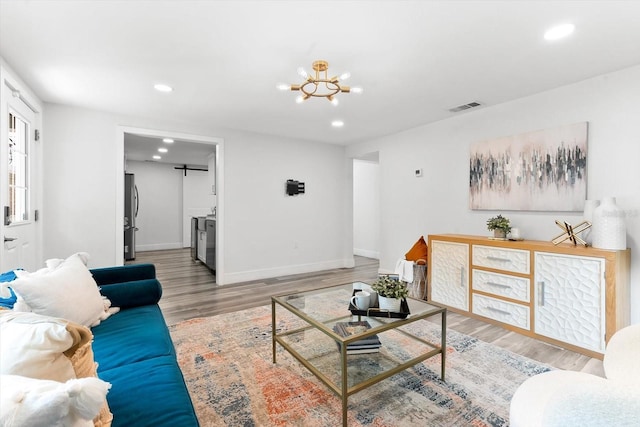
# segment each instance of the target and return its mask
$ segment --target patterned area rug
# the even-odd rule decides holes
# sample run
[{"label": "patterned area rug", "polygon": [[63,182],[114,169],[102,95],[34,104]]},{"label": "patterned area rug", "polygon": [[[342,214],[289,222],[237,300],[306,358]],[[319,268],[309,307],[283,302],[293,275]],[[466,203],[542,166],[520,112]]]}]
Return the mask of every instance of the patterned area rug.
[{"label": "patterned area rug", "polygon": [[[306,426],[340,426],[341,420],[341,400],[296,360],[277,345],[277,364],[272,364],[271,329],[271,306],[265,306],[225,315],[189,320],[170,327],[180,364],[199,419],[202,426]],[[448,329],[447,337],[446,382],[441,381],[439,355],[351,396],[348,402],[348,426],[507,426],[510,399],[518,386],[528,377],[552,369],[547,366]],[[432,342],[440,342],[440,325],[420,320],[408,326],[407,330]],[[296,323],[296,318],[284,319],[278,322],[278,329],[287,329]],[[354,355],[354,360],[371,360],[370,355]]]}]

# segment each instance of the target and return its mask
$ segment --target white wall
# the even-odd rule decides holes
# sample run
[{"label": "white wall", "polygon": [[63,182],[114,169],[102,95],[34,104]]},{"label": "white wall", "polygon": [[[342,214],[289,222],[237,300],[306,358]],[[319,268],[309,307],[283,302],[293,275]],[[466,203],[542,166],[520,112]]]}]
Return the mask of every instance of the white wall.
[{"label": "white wall", "polygon": [[[457,233],[487,235],[485,220],[497,212],[491,211],[473,211],[469,209],[468,194],[469,177],[468,168],[470,143],[584,121],[589,121],[588,164],[588,199],[616,196],[619,206],[627,211],[627,243],[632,253],[631,282],[631,319],[633,323],[640,323],[640,166],[640,127],[637,122],[640,115],[640,65],[631,68],[507,103],[460,114],[453,118],[366,143],[348,147],[347,156],[352,157],[379,150],[381,197],[381,270],[392,268],[399,255],[405,253],[419,234]],[[581,220],[581,213],[552,212],[504,212],[527,238],[548,241],[560,233],[553,221],[558,218],[575,224]],[[423,168],[424,178],[415,178],[413,170]]]},{"label": "white wall", "polygon": [[353,248],[354,254],[379,259],[380,221],[380,207],[379,168],[378,164],[374,162],[355,159],[353,166]]},{"label": "white wall", "polygon": [[139,208],[135,226],[139,229],[136,233],[136,251],[172,249],[183,247],[182,222],[182,189],[183,171],[173,169],[174,165],[150,162],[133,161],[128,160],[126,172],[134,174],[139,197]]},{"label": "white wall", "polygon": [[[249,280],[259,277],[266,277],[339,267],[349,267],[353,265],[351,218],[351,170],[344,155],[344,147],[284,139],[276,137],[255,135],[244,138],[233,138],[233,143],[229,144],[229,137],[225,135],[225,214],[227,218],[233,217],[234,227],[228,227],[225,238],[227,259],[228,279],[233,282]],[[288,178],[304,182],[306,186],[306,194],[291,196],[285,195],[285,184]]]},{"label": "white wall", "polygon": [[115,148],[116,133],[115,120],[105,118],[104,114],[85,110],[45,104],[43,127],[43,159],[44,179],[43,234],[44,258],[63,258],[80,250],[91,254],[90,267],[115,265],[115,221],[116,215],[123,216],[123,212],[116,212],[115,204],[116,184],[116,161],[122,162],[123,158],[117,158]]},{"label": "white wall", "polygon": [[[352,245],[351,168],[344,155],[344,147],[211,128],[150,120],[46,103],[43,130],[47,142],[44,147],[45,196],[44,205],[44,258],[60,257],[82,250],[92,254],[91,267],[119,264],[123,261],[116,258],[116,219],[123,212],[116,212],[116,164],[123,161],[117,139],[119,126],[171,131],[224,138],[223,165],[225,191],[219,191],[218,209],[223,208],[224,228],[224,275],[219,282],[225,283],[353,265]],[[285,195],[285,183],[288,177],[306,182],[308,192],[304,195],[289,197]]]}]

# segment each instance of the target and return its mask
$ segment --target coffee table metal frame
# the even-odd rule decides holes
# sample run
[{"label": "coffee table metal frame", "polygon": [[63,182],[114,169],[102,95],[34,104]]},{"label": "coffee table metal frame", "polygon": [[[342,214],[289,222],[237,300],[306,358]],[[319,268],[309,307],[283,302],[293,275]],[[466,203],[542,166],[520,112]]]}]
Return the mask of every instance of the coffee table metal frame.
[{"label": "coffee table metal frame", "polygon": [[[276,364],[276,343],[278,343],[321,381],[342,400],[342,426],[347,427],[347,405],[349,396],[369,387],[416,364],[439,354],[441,355],[441,379],[445,381],[446,347],[446,318],[447,308],[428,302],[409,298],[410,305],[424,308],[417,313],[412,313],[405,319],[375,317],[381,324],[373,327],[365,332],[345,338],[338,334],[328,325],[337,321],[355,318],[360,321],[362,317],[349,315],[322,321],[317,320],[287,302],[287,298],[294,296],[335,290],[341,288],[347,289],[352,284],[347,284],[296,294],[276,296],[271,296],[272,314],[272,345],[273,363]],[[431,348],[431,350],[352,386],[348,387],[348,377],[347,348],[348,344],[373,335],[382,333],[391,330],[395,330]],[[339,348],[341,367],[341,384],[337,385],[290,345],[285,341],[284,337],[313,328],[319,330],[341,344]],[[439,346],[400,329],[401,327],[417,321],[429,318],[441,314],[441,341]],[[306,322],[308,326],[293,329],[276,334],[276,303]],[[369,356],[380,357],[380,353],[373,353]]]}]

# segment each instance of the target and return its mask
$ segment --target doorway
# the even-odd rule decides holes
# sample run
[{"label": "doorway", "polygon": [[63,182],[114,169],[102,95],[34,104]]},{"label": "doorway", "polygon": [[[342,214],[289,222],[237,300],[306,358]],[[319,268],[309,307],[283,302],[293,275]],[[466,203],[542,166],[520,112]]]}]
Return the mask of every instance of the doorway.
[{"label": "doorway", "polygon": [[[171,228],[174,235],[162,243],[147,244],[142,250],[172,249],[185,247],[184,233],[185,224],[190,223],[191,210],[183,209],[182,193],[188,179],[182,179],[185,174],[190,178],[195,174],[207,175],[206,171],[211,165],[207,158],[213,152],[213,181],[216,185],[206,184],[213,194],[203,195],[202,208],[208,210],[202,214],[212,214],[212,208],[215,206],[217,232],[215,250],[217,263],[216,274],[216,284],[223,284],[224,205],[223,161],[224,141],[220,138],[149,129],[118,127],[118,141],[122,162],[118,162],[119,171],[117,171],[116,241],[117,259],[123,259],[124,243],[123,233],[117,231],[124,230],[124,170],[141,172],[139,179],[144,178],[146,191],[140,191],[140,200],[147,200],[147,212],[143,214],[141,209],[139,215],[146,215],[147,224],[152,224],[156,227]],[[183,154],[177,162],[175,155],[183,146],[182,151],[197,150],[195,157],[204,157],[205,165],[200,164],[201,160],[189,161]],[[155,223],[153,212],[159,212],[159,208],[173,212],[163,212],[163,220],[171,223],[170,227]],[[124,148],[137,144],[149,151],[143,157],[137,152],[134,156]],[[171,192],[180,195],[167,203],[167,193]],[[153,154],[166,158],[166,162],[152,157]],[[174,141],[163,144],[162,139],[169,139]],[[163,148],[165,152],[157,152],[158,148]],[[165,179],[171,175],[171,183]],[[208,200],[216,200],[213,206]],[[150,198],[159,198],[154,202]],[[133,168],[126,165],[135,164]]]},{"label": "doorway", "polygon": [[380,253],[380,202],[379,167],[378,152],[374,152],[353,159],[353,249],[354,255],[363,256],[368,258],[379,259]]}]

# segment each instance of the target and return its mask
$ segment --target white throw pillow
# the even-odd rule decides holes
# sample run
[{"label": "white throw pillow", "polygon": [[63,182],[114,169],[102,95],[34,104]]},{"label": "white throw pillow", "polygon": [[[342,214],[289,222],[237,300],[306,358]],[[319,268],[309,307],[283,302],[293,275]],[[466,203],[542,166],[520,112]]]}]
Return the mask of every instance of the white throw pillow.
[{"label": "white throw pillow", "polygon": [[100,294],[98,287],[86,265],[87,253],[77,253],[64,260],[55,259],[46,261],[47,267],[32,273],[20,272],[17,279],[10,284],[16,294],[27,304],[29,308],[19,305],[14,310],[26,310],[30,308],[34,313],[67,319],[86,326],[95,326],[118,310],[109,308],[111,303]]},{"label": "white throw pillow", "polygon": [[8,310],[0,312],[0,374],[11,374],[44,379],[48,379],[62,382],[76,377],[72,363],[63,353],[69,350],[74,344],[73,337],[67,328],[67,321],[31,313],[23,313]]},{"label": "white throw pillow", "polygon": [[73,379],[64,383],[47,380],[41,380],[12,375],[1,375],[0,380],[0,426],[18,426],[41,427],[59,426],[72,427],[91,427],[95,424],[92,421],[106,401],[106,395],[111,385],[96,378]]}]

